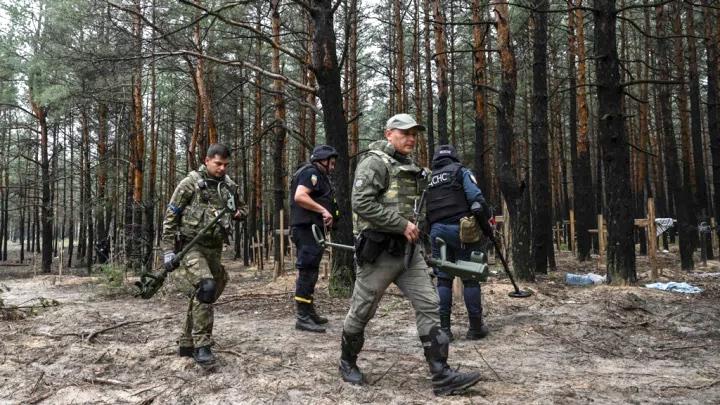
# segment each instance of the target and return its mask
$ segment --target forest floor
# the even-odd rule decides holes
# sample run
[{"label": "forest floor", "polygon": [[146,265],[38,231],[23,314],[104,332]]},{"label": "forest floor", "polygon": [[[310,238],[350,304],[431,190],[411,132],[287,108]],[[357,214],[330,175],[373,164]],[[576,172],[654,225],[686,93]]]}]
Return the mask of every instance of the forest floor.
[{"label": "forest floor", "polygon": [[358,388],[341,382],[337,369],[342,322],[348,307],[348,300],[328,297],[325,278],[320,281],[317,297],[319,310],[330,318],[327,334],[309,334],[294,330],[293,272],[273,282],[268,269],[260,274],[253,268],[243,268],[239,262],[225,261],[232,278],[216,309],[215,332],[218,363],[213,371],[203,370],[189,359],[176,356],[175,340],[187,305],[182,297],[164,290],[151,300],[131,298],[126,287],[113,287],[107,276],[33,275],[31,267],[0,267],[0,296],[6,305],[35,306],[33,313],[4,311],[6,319],[0,321],[0,403],[23,404],[131,403],[146,404],[281,403],[339,404],[350,403],[385,403],[570,404],[583,403],[720,404],[720,276],[720,264],[716,260],[690,274],[679,272],[675,253],[660,254],[661,281],[687,281],[705,290],[699,294],[689,295],[642,288],[650,276],[646,258],[638,257],[639,287],[575,287],[564,284],[564,273],[598,272],[597,263],[579,264],[565,251],[558,256],[558,271],[523,286],[535,292],[529,299],[510,299],[511,284],[500,272],[483,285],[483,302],[491,334],[481,342],[464,340],[467,323],[462,299],[456,299],[453,332],[459,339],[452,343],[449,364],[462,370],[478,369],[483,379],[464,396],[436,398],[432,394],[411,307],[395,287],[390,288],[366,333],[367,341],[358,361],[370,384]]}]

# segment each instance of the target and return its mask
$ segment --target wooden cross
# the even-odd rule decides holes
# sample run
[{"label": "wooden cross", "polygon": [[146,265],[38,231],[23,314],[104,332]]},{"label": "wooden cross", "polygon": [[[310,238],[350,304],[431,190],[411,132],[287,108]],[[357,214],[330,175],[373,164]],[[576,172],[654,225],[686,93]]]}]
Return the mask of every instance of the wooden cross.
[{"label": "wooden cross", "polygon": [[560,251],[560,241],[563,235],[564,228],[561,224],[561,222],[557,222],[555,228],[554,226],[553,230],[555,234],[555,242],[557,250],[558,251]]},{"label": "wooden cross", "polygon": [[572,252],[575,254],[577,250],[576,244],[575,231],[575,219],[574,210],[570,210],[569,215],[570,235],[569,239],[572,246]]},{"label": "wooden cross", "polygon": [[650,261],[651,271],[651,277],[653,280],[657,279],[658,275],[656,260],[657,240],[655,218],[655,207],[653,198],[648,198],[647,203],[647,218],[635,219],[634,222],[634,226],[642,227],[646,229],[648,244],[648,256]]},{"label": "wooden cross", "polygon": [[607,241],[607,232],[606,225],[603,218],[603,214],[597,215],[598,229],[589,229],[588,232],[598,234],[598,241],[599,259],[601,265],[605,254],[605,249]]}]

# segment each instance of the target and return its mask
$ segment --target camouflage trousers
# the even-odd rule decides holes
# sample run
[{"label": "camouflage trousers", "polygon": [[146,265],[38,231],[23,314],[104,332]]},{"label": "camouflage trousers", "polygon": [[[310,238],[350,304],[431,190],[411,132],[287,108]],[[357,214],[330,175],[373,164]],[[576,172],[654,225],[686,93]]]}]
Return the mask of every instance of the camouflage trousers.
[{"label": "camouflage trousers", "polygon": [[351,334],[357,334],[363,332],[367,324],[374,316],[384,293],[391,283],[396,284],[414,308],[416,325],[419,336],[424,336],[429,334],[432,327],[440,325],[438,308],[439,300],[438,295],[429,275],[430,271],[418,247],[416,248],[408,269],[405,269],[405,258],[401,256],[393,256],[384,251],[373,263],[366,263],[358,267],[350,308],[344,322],[344,332]]},{"label": "camouflage trousers", "polygon": [[182,266],[175,272],[176,284],[189,298],[188,308],[184,326],[178,341],[179,347],[200,347],[213,345],[212,335],[214,319],[214,311],[213,304],[200,302],[196,294],[201,279],[208,278],[214,279],[216,286],[215,300],[221,295],[228,281],[228,275],[221,261],[222,248],[209,248],[196,245],[186,254],[182,261]]}]

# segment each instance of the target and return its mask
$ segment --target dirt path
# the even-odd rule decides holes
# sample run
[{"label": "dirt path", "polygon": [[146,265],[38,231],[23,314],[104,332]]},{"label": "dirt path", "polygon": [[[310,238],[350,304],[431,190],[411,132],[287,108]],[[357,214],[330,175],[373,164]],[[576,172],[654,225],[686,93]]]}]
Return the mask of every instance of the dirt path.
[{"label": "dirt path", "polygon": [[[293,276],[287,276],[274,283],[229,265],[233,278],[216,311],[217,370],[207,373],[190,360],[175,356],[175,342],[185,305],[182,299],[170,293],[144,302],[121,294],[111,294],[97,279],[73,276],[0,279],[3,301],[16,305],[38,297],[57,300],[61,305],[42,309],[36,316],[14,321],[0,321],[0,403],[134,403],[151,404],[268,403],[507,403],[571,404],[578,403],[709,404],[720,403],[720,319],[718,278],[692,274],[682,277],[706,290],[698,295],[675,294],[641,288],[569,287],[562,282],[564,271],[577,271],[577,264],[566,258],[560,261],[560,271],[529,287],[536,293],[529,299],[511,299],[506,295],[512,288],[506,280],[496,278],[483,286],[484,304],[492,334],[482,342],[459,340],[451,345],[450,362],[454,367],[479,369],[483,380],[466,396],[437,399],[432,395],[410,305],[395,289],[390,289],[367,332],[367,342],[358,362],[371,384],[359,388],[342,383],[337,372],[341,326],[348,304],[346,299],[330,299],[320,287],[319,307],[330,319],[328,334],[314,335],[295,331],[291,295]],[[456,301],[453,330],[456,336],[463,337],[467,327],[463,304]]]}]

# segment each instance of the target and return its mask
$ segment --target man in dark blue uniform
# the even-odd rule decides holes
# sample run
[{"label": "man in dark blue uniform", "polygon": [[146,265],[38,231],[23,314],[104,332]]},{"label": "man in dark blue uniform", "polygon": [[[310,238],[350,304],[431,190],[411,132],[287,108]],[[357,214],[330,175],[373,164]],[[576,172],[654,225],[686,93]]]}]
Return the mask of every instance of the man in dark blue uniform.
[{"label": "man in dark blue uniform", "polygon": [[[427,192],[427,213],[430,230],[433,257],[439,257],[439,247],[434,239],[439,237],[446,241],[448,260],[469,260],[472,250],[480,250],[479,240],[473,243],[463,243],[460,239],[460,222],[463,217],[475,217],[484,235],[491,237],[493,229],[490,224],[491,212],[475,179],[470,170],[464,167],[460,162],[454,147],[450,145],[441,145],[433,156],[431,177]],[[463,281],[464,289],[464,299],[469,318],[469,329],[466,337],[472,340],[481,339],[488,334],[488,328],[484,323],[482,315],[481,292],[478,281],[468,279]],[[440,301],[439,308],[441,327],[452,341],[453,337],[451,331],[452,287],[454,276],[434,269],[437,280],[437,288]]]},{"label": "man in dark blue uniform", "polygon": [[323,231],[331,228],[338,216],[333,189],[328,175],[334,170],[338,153],[332,146],[324,145],[319,145],[314,148],[309,162],[302,163],[293,176],[290,187],[290,215],[291,237],[297,248],[297,257],[296,266],[298,273],[296,282],[295,299],[297,307],[296,329],[313,332],[324,333],[325,329],[322,325],[328,322],[326,318],[318,315],[315,309],[313,297],[315,288],[319,273],[319,267],[323,254],[323,250],[316,242],[313,236],[311,228],[313,224],[318,226]]}]

